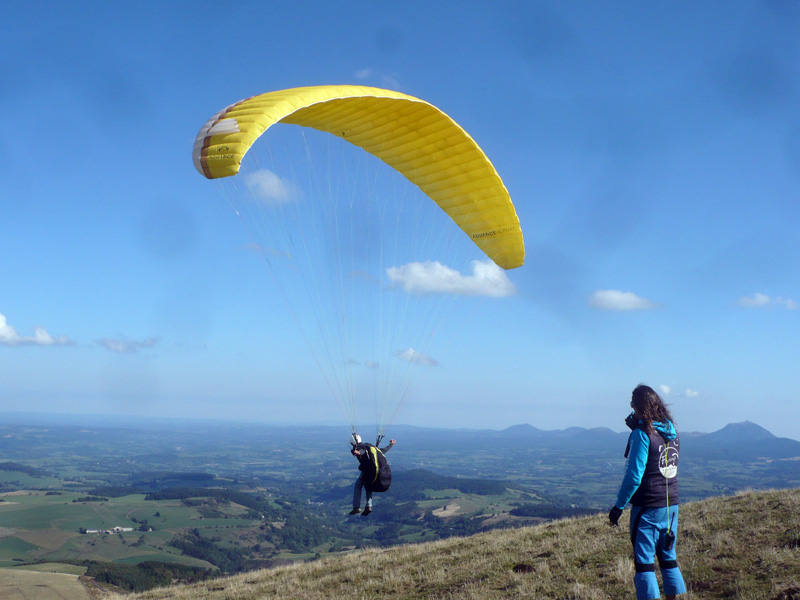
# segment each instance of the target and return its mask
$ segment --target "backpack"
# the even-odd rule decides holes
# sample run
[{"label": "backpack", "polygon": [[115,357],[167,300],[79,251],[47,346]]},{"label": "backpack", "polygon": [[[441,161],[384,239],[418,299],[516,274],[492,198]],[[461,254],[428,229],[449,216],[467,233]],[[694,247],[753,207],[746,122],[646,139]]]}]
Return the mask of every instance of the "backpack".
[{"label": "backpack", "polygon": [[363,472],[361,478],[365,488],[371,492],[384,492],[388,490],[391,484],[392,476],[390,467],[383,452],[377,447],[367,443],[362,443],[356,447],[367,452],[358,458],[360,463],[359,469]]}]

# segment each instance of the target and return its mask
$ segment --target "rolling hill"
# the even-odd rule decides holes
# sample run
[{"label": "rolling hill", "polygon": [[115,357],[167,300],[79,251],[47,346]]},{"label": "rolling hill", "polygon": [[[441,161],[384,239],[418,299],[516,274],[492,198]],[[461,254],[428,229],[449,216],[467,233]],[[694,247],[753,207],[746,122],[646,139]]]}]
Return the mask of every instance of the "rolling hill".
[{"label": "rolling hill", "polygon": [[[492,600],[523,598],[595,600],[633,597],[632,580],[634,573],[626,527],[609,528],[604,514],[590,516],[560,520],[534,526],[383,549],[364,550],[290,566],[250,572],[187,586],[174,586],[125,597],[131,600],[254,600],[292,598],[311,600],[371,600],[382,597],[407,599]],[[689,591],[688,599],[793,600],[800,598],[800,489],[774,491],[744,492],[731,497],[717,497],[682,505],[678,550],[679,559]]]}]

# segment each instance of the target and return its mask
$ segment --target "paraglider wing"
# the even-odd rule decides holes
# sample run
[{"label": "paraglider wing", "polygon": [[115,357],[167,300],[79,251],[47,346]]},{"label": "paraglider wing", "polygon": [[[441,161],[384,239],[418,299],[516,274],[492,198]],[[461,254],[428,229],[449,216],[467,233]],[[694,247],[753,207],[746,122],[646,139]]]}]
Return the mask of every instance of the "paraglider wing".
[{"label": "paraglider wing", "polygon": [[504,184],[486,155],[470,136],[446,114],[427,102],[398,92],[362,86],[317,86],[283,90],[255,96],[236,103],[219,112],[206,123],[197,135],[193,152],[194,165],[209,180],[237,174],[243,157],[259,136],[277,122],[309,127],[336,135],[376,156],[406,177],[439,205],[488,257],[505,270],[518,267],[524,263],[524,244],[518,217]]}]

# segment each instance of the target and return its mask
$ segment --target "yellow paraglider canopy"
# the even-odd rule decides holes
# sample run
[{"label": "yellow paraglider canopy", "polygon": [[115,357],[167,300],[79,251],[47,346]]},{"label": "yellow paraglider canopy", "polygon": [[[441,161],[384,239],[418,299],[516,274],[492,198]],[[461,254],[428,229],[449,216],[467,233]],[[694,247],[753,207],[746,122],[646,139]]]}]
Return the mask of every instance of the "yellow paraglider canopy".
[{"label": "yellow paraglider canopy", "polygon": [[193,159],[197,170],[210,179],[237,175],[243,158],[257,138],[277,122],[309,127],[336,135],[376,156],[402,174],[441,207],[487,256],[504,269],[516,268],[524,264],[524,244],[518,217],[504,184],[486,155],[470,136],[446,114],[427,102],[398,92],[370,87],[341,85],[295,88],[258,95],[233,104],[213,116],[198,133],[194,146]]}]

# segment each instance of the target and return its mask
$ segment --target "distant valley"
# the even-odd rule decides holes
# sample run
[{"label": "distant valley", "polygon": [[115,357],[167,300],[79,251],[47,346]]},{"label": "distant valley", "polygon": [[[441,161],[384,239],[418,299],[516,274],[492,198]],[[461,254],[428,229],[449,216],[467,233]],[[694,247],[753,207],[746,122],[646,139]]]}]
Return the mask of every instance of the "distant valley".
[{"label": "distant valley", "polygon": [[[491,529],[533,524],[560,517],[604,511],[612,502],[623,471],[627,433],[600,428],[545,431],[525,424],[502,430],[448,430],[397,426],[389,433],[399,442],[388,455],[395,477],[390,491],[376,496],[374,513],[367,518],[347,516],[357,467],[349,451],[344,427],[276,427],[265,425],[194,421],[128,421],[87,418],[79,421],[3,414],[0,429],[0,566],[62,563],[102,572],[126,589],[145,589],[158,580],[192,580],[327,555],[355,548],[434,540]],[[776,437],[754,423],[738,423],[709,434],[682,434],[681,495],[684,501],[731,494],[741,489],[800,488],[800,441]],[[109,575],[108,564],[117,565],[118,575]],[[154,569],[147,564],[171,565]]]}]

